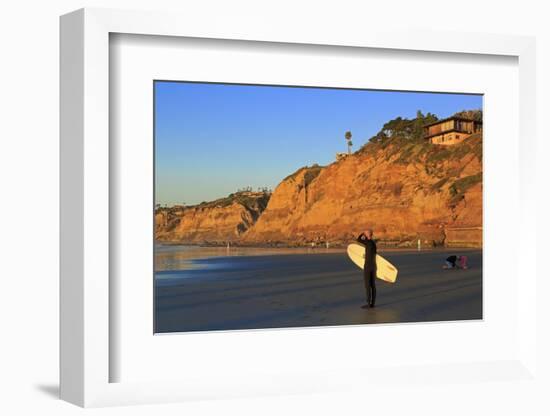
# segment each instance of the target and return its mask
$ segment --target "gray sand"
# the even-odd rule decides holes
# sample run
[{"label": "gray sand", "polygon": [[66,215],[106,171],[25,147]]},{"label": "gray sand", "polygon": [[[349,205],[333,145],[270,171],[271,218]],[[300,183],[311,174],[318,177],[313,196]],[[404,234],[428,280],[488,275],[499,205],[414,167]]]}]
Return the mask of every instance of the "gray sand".
[{"label": "gray sand", "polygon": [[[361,324],[482,319],[482,250],[392,251],[381,253],[400,270],[396,283],[390,284],[377,279],[377,308],[364,310],[359,307],[365,303],[365,293],[361,270],[354,265],[343,251],[318,249],[287,254],[240,253],[234,256],[220,256],[198,259],[186,253],[176,267],[163,262],[163,268],[176,270],[157,271],[155,282],[155,317],[157,333],[174,332]],[[470,268],[466,270],[441,270],[444,259],[451,253],[468,255]]]}]

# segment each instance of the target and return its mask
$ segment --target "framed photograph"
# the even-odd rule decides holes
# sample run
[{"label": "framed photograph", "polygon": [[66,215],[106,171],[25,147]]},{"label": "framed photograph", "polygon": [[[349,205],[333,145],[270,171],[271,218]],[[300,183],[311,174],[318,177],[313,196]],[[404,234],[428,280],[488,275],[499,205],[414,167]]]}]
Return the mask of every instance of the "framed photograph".
[{"label": "framed photograph", "polygon": [[155,209],[155,248],[154,333],[159,333],[437,321],[482,320],[483,95],[476,94],[409,92],[340,88],[256,85],[154,80]]},{"label": "framed photograph", "polygon": [[313,27],[308,33],[255,21],[237,33],[228,22],[205,27],[186,16],[84,8],[61,18],[61,397],[82,407],[346,390],[360,386],[381,390],[398,378],[402,388],[423,383],[511,381],[536,383],[536,269],[529,257],[535,243],[534,190],[532,186],[535,103],[534,39],[516,36],[385,31],[338,32]]}]

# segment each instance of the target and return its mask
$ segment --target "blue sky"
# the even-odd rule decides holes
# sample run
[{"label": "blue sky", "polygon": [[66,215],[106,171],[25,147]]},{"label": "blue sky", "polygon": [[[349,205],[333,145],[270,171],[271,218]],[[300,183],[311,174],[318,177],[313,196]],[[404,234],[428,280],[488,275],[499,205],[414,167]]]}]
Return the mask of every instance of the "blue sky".
[{"label": "blue sky", "polygon": [[174,82],[156,81],[155,86],[155,146],[156,202],[169,205],[184,203],[190,205],[223,197],[245,186],[274,188],[282,179],[302,166],[316,164],[325,165],[334,161],[335,153],[346,151],[345,132],[349,130],[353,135],[354,151],[380,130],[384,122],[397,117],[414,118],[418,109],[424,113],[431,112],[442,118],[464,109],[482,109],[482,96],[475,95],[311,88]]}]

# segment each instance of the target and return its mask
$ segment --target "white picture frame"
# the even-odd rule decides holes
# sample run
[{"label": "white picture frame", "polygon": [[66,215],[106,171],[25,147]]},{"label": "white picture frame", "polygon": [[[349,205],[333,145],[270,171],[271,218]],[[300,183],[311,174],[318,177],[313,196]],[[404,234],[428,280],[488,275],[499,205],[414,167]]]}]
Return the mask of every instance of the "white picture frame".
[{"label": "white picture frame", "polygon": [[234,374],[220,374],[215,382],[196,373],[180,381],[113,382],[110,367],[118,358],[110,347],[111,328],[110,311],[115,308],[109,276],[113,265],[109,250],[109,228],[113,225],[110,216],[110,173],[113,169],[109,154],[109,99],[110,89],[109,66],[109,36],[114,33],[310,45],[436,52],[443,54],[473,54],[510,56],[518,58],[519,76],[519,191],[518,240],[520,244],[518,261],[523,263],[522,284],[517,293],[518,353],[497,361],[475,360],[469,363],[442,362],[436,366],[419,364],[414,370],[370,369],[377,379],[400,378],[404,384],[436,379],[440,373],[448,372],[453,377],[476,383],[488,376],[487,372],[504,379],[537,382],[536,338],[536,285],[537,275],[531,242],[536,242],[535,191],[532,179],[535,166],[535,149],[528,145],[535,141],[535,42],[533,38],[519,36],[389,30],[309,27],[307,33],[299,28],[280,28],[274,23],[254,20],[249,27],[236,27],[222,19],[206,26],[186,15],[100,9],[82,9],[61,17],[61,248],[60,363],[61,399],[85,407],[189,400],[199,398],[236,397],[271,394],[333,391],[348,387],[341,379],[357,380],[357,370],[346,368],[330,370],[330,377],[320,379],[316,373],[298,374],[283,368],[279,374],[271,374],[262,379],[235,378]]}]

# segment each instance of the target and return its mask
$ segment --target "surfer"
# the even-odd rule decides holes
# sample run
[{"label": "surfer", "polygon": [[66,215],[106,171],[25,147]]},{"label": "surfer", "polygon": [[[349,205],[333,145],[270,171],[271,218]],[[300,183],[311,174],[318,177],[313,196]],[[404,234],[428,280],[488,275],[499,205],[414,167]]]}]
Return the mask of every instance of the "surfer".
[{"label": "surfer", "polygon": [[365,246],[365,262],[363,272],[364,270],[364,279],[367,303],[360,307],[364,309],[375,306],[376,294],[376,289],[375,280],[377,271],[376,266],[376,257],[377,251],[376,244],[373,239],[373,229],[367,229],[357,237],[357,242],[358,242]]}]

